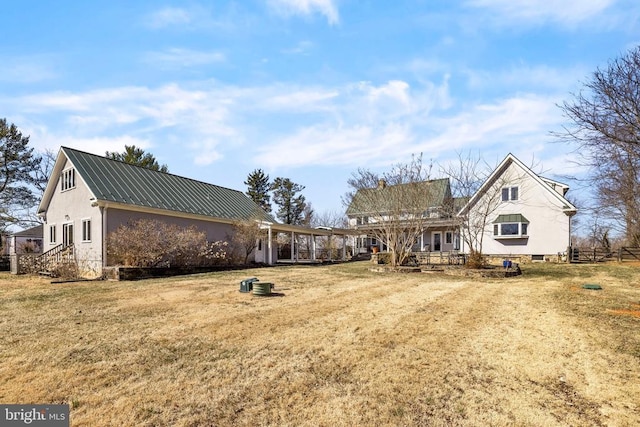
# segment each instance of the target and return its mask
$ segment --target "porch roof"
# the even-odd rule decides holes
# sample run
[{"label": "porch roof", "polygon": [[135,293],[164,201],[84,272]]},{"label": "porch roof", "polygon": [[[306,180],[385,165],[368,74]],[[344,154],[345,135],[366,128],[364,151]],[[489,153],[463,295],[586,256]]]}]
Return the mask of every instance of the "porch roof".
[{"label": "porch roof", "polygon": [[[422,225],[425,230],[429,229],[442,228],[446,227],[453,228],[460,226],[461,220],[458,218],[441,218],[437,219],[425,218]],[[385,224],[383,223],[370,223],[362,225],[357,225],[352,231],[367,231],[379,229]]]},{"label": "porch roof", "polygon": [[358,234],[356,230],[339,228],[323,227],[316,228],[297,225],[266,222],[262,222],[262,227],[266,229],[270,227],[272,231],[282,233],[291,233],[320,236],[326,236],[339,235],[341,236]]}]

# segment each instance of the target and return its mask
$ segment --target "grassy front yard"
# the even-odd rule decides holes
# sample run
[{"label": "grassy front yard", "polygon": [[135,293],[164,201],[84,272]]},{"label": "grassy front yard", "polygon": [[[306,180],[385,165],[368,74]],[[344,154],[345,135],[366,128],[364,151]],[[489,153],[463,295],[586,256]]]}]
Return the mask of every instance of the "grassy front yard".
[{"label": "grassy front yard", "polygon": [[[72,426],[125,426],[288,425],[329,426],[352,425],[533,425],[640,425],[640,267],[636,265],[523,265],[523,276],[507,279],[470,279],[432,274],[382,274],[369,272],[367,262],[320,267],[294,266],[218,273],[138,282],[92,282],[57,284],[38,278],[0,273],[0,403],[70,403]],[[275,283],[278,296],[262,298],[238,292],[240,279],[253,276]],[[603,291],[582,290],[585,283],[601,284]]]}]

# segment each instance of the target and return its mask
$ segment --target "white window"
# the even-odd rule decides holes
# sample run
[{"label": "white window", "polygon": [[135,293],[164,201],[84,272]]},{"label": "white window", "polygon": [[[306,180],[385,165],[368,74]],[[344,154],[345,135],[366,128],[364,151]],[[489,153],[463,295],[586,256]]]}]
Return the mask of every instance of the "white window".
[{"label": "white window", "polygon": [[75,188],[75,169],[71,168],[62,172],[61,181],[61,191],[65,191],[70,189]]},{"label": "white window", "polygon": [[448,230],[445,234],[445,244],[452,244],[453,240],[453,232],[449,231]]},{"label": "white window", "polygon": [[69,223],[67,224],[63,224],[63,244],[64,246],[68,246],[74,243],[73,223]]},{"label": "white window", "polygon": [[49,228],[49,238],[50,244],[55,244],[56,242],[56,225],[50,225]]},{"label": "white window", "polygon": [[91,240],[91,220],[89,219],[86,219],[82,220],[82,241],[85,242],[90,242]]},{"label": "white window", "polygon": [[369,219],[368,216],[363,216],[361,217],[357,217],[356,220],[356,224],[359,225],[365,225],[369,223]]},{"label": "white window", "polygon": [[506,237],[504,238],[513,237],[524,237],[528,236],[528,223],[518,222],[520,223],[506,223],[494,224],[493,233],[494,237]]},{"label": "white window", "polygon": [[519,196],[519,189],[516,185],[515,187],[508,187],[502,188],[502,201],[514,201],[518,200]]}]

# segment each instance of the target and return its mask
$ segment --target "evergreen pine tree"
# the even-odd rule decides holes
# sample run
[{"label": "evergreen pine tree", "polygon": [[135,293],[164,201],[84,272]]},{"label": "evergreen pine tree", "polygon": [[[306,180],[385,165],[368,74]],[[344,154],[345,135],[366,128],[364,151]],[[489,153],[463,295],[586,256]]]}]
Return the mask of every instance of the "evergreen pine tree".
[{"label": "evergreen pine tree", "polygon": [[269,176],[264,173],[261,169],[256,169],[248,175],[247,179],[244,183],[247,187],[246,194],[268,214],[272,211],[269,192],[271,188],[269,180]]},{"label": "evergreen pine tree", "polygon": [[291,179],[278,177],[274,181],[271,188],[273,191],[274,203],[280,207],[277,212],[277,216],[279,220],[286,224],[300,225],[303,221],[306,204],[306,198],[302,195],[296,195],[306,187],[295,183],[290,180]]}]

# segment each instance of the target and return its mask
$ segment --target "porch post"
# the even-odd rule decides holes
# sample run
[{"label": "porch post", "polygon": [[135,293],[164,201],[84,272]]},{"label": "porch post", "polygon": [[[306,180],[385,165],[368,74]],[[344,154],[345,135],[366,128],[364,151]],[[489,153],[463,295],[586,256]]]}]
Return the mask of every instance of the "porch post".
[{"label": "porch post", "polygon": [[311,260],[315,261],[316,259],[316,236],[312,234],[310,235],[311,239]]},{"label": "porch post", "polygon": [[295,251],[296,247],[295,242],[295,232],[292,231],[291,234],[291,240],[290,249],[291,255],[290,253],[291,262],[294,262],[295,260]]},{"label": "porch post", "polygon": [[270,224],[268,227],[268,231],[267,252],[267,262],[269,265],[273,265],[272,246],[272,229]]},{"label": "porch post", "polygon": [[347,239],[347,237],[344,233],[343,235],[343,261],[346,261],[347,257],[346,245]]}]

